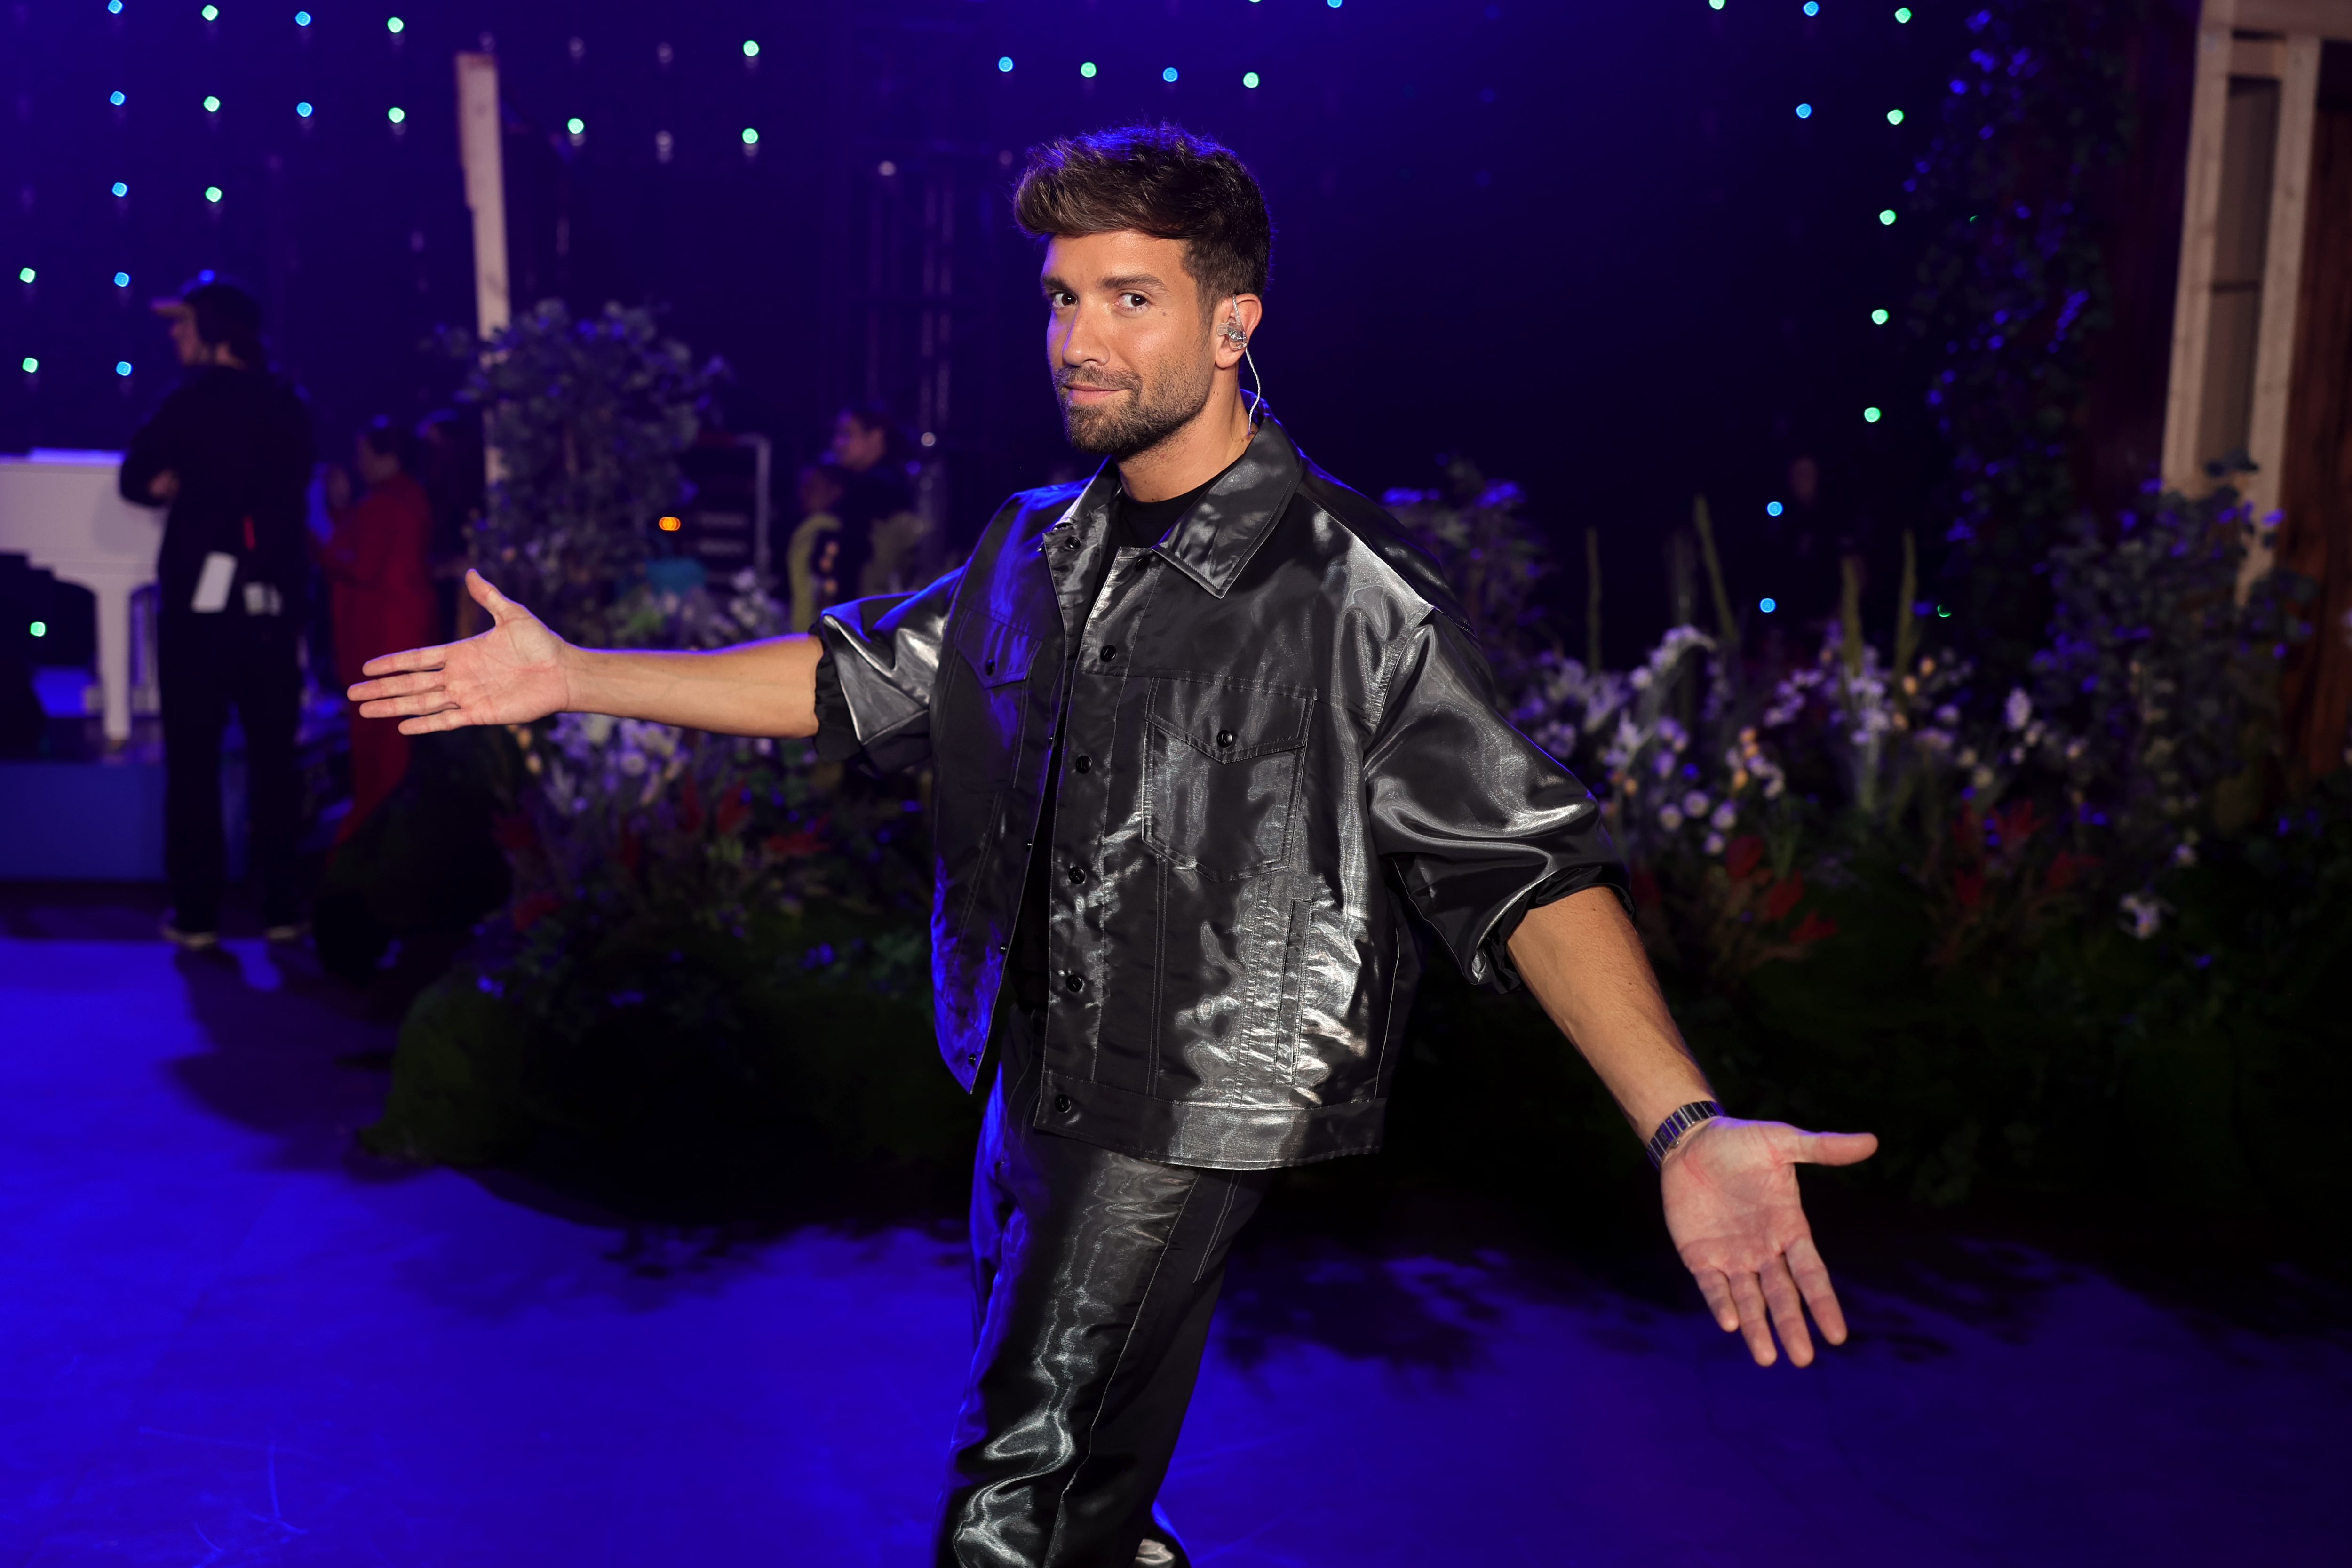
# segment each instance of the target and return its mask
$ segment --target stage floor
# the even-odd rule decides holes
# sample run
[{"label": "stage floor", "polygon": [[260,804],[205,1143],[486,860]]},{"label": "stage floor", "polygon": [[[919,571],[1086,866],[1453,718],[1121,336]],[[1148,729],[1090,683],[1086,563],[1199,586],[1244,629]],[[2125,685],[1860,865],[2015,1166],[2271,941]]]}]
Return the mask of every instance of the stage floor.
[{"label": "stage floor", "polygon": [[[390,1032],[296,958],[281,967],[254,942],[206,962],[73,919],[0,939],[0,1232],[8,1239],[0,1358],[0,1563],[381,1564],[483,1568],[918,1564],[927,1520],[970,1327],[954,1239],[921,1229],[804,1230],[760,1241],[628,1228],[488,1178],[387,1167],[352,1154],[350,1130],[372,1119]],[[1271,1247],[1244,1258],[1164,1498],[1202,1564],[1352,1565],[2183,1563],[2313,1561],[2345,1549],[2331,1519],[2352,1458],[2352,1343],[2341,1322],[2260,1324],[2008,1244],[1952,1239],[1847,1279],[1857,1340],[1809,1373],[1756,1370],[1696,1308],[1507,1258]]]}]

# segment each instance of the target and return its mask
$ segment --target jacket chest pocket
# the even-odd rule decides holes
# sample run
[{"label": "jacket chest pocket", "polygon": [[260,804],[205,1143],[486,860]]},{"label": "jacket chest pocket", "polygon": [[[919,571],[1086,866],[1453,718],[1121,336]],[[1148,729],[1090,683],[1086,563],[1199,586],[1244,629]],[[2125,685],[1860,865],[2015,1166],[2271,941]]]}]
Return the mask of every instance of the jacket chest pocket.
[{"label": "jacket chest pocket", "polygon": [[[941,738],[969,756],[981,753],[995,759],[992,773],[1005,774],[1018,749],[1027,697],[1027,681],[1039,647],[1039,638],[1027,629],[991,616],[979,616],[955,630],[951,640],[976,687],[980,700],[956,727],[961,732]],[[982,733],[972,733],[962,726],[974,721]]]},{"label": "jacket chest pocket", "polygon": [[1239,879],[1280,868],[1285,862],[1307,744],[1312,699],[1211,682],[1162,678],[1152,682],[1145,735],[1142,836],[1149,849],[1173,865],[1212,879]]}]

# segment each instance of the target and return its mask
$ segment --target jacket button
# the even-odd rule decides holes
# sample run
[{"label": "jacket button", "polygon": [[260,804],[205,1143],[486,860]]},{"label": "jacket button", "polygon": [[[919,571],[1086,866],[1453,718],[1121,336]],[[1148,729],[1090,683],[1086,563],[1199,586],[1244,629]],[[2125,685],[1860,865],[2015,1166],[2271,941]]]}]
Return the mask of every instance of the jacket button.
[{"label": "jacket button", "polygon": [[984,673],[992,675],[995,672],[996,661],[992,658],[984,662]]},{"label": "jacket button", "polygon": [[1216,744],[1221,748],[1229,747],[1234,743],[1235,736],[1230,730],[1220,730],[1215,736]]},{"label": "jacket button", "polygon": [[1065,983],[1066,991],[1073,994],[1081,993],[1085,987],[1084,977],[1074,972],[1066,974]]},{"label": "jacket button", "polygon": [[1091,761],[1089,756],[1082,754],[1075,760],[1074,765],[1076,772],[1082,773],[1089,772],[1091,768]]},{"label": "jacket button", "polygon": [[1118,648],[1115,646],[1106,646],[1101,652],[1101,658],[1107,662],[1115,660],[1118,656]]},{"label": "jacket button", "polygon": [[1083,867],[1073,865],[1068,869],[1068,880],[1075,885],[1086,882],[1087,873]]},{"label": "jacket button", "polygon": [[1067,1094],[1056,1094],[1054,1102],[1054,1108],[1056,1113],[1066,1114],[1069,1111],[1071,1103]]}]

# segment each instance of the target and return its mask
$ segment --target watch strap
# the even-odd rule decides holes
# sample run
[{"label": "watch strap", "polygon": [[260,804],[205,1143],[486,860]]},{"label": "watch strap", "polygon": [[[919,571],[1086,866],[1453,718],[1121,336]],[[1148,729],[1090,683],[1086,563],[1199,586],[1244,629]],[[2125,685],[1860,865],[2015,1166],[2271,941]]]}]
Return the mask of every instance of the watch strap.
[{"label": "watch strap", "polygon": [[1654,1168],[1662,1167],[1664,1158],[1690,1129],[1724,1114],[1721,1106],[1714,1100],[1701,1100],[1677,1108],[1666,1116],[1646,1142],[1645,1149]]}]

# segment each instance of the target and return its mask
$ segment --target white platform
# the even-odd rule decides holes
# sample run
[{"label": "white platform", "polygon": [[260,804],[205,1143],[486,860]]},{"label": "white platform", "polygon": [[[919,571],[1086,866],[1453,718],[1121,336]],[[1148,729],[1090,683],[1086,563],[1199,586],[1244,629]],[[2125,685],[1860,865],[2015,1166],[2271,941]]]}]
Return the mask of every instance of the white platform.
[{"label": "white platform", "polygon": [[108,451],[63,451],[37,448],[29,457],[0,457],[0,552],[24,553],[34,564],[89,590],[96,597],[98,659],[106,737],[119,746],[131,732],[131,603],[133,593],[154,581],[163,511],[131,505],[120,498],[117,486],[122,453]]}]

